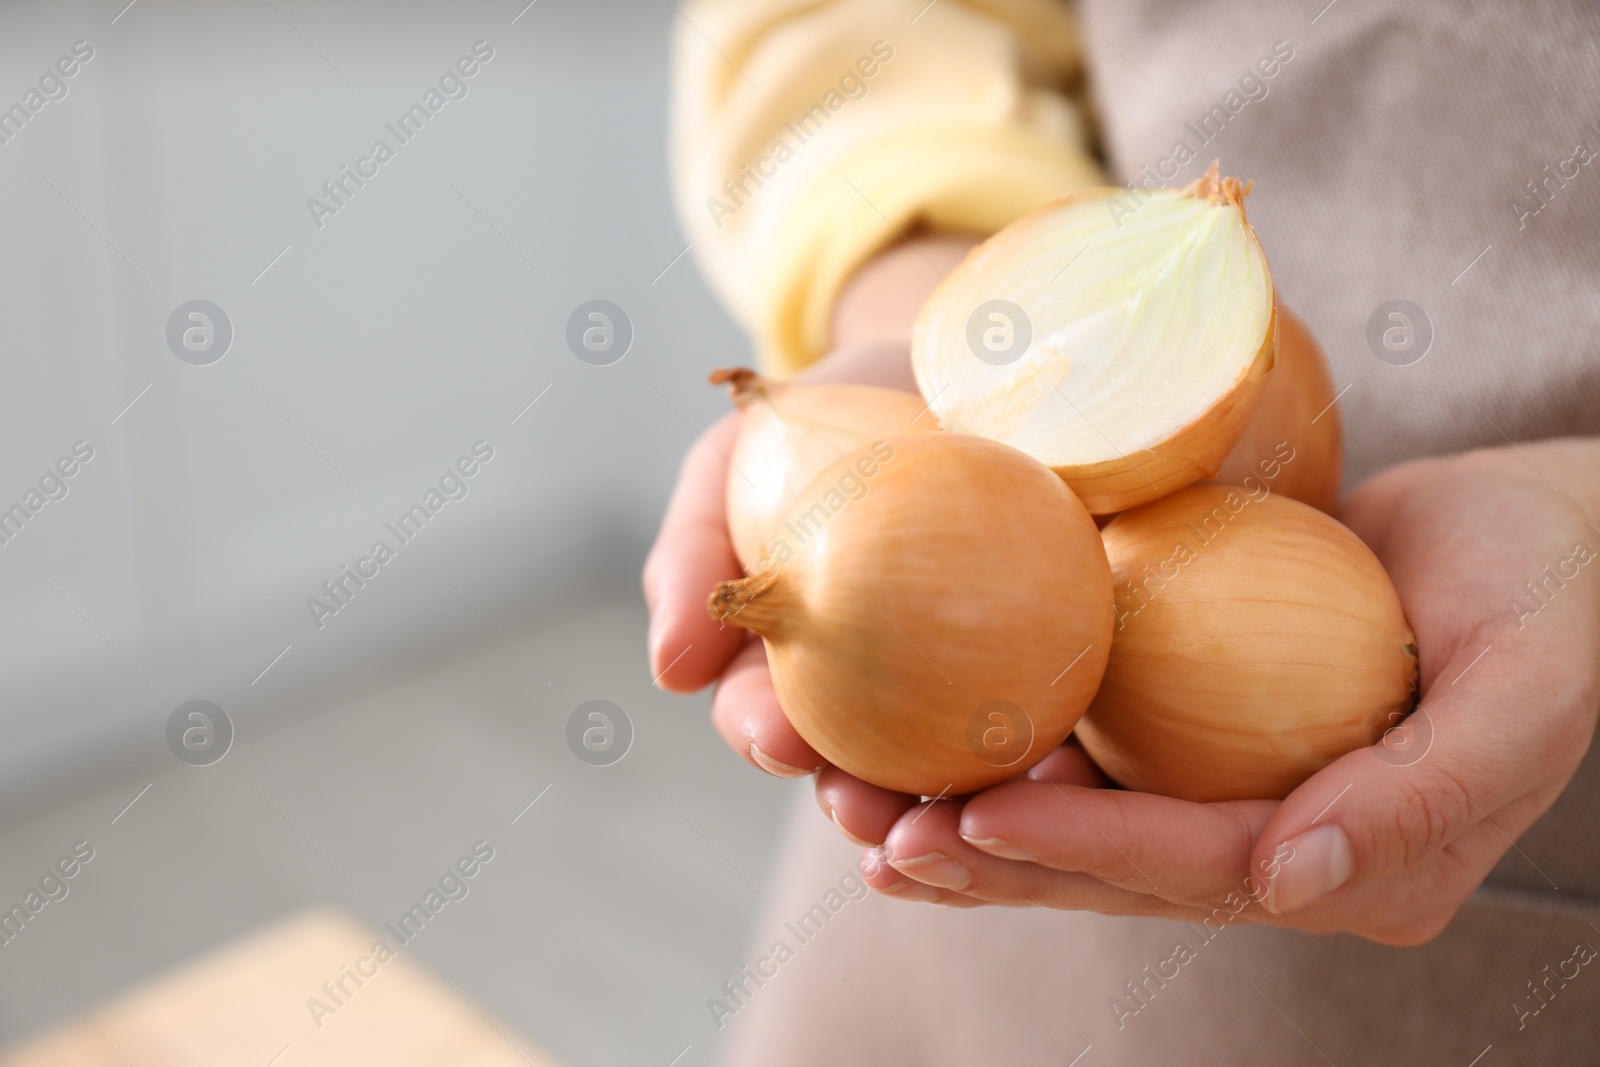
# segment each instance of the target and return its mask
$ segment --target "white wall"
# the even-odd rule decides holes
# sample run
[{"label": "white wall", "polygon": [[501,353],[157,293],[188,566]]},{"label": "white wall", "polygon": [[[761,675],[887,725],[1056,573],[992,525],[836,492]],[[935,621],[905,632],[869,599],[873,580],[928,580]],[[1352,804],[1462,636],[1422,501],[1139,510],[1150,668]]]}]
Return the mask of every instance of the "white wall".
[{"label": "white wall", "polygon": [[[664,124],[668,4],[540,0],[512,24],[521,3],[324,4],[301,0],[221,5],[142,0],[113,20],[120,3],[14,4],[0,14],[0,107],[8,107],[80,39],[95,55],[0,153],[0,506],[9,506],[80,439],[96,456],[0,553],[0,796],[79,772],[160,728],[177,703],[203,696],[249,718],[301,686],[481,635],[482,622],[449,582],[497,620],[558,613],[571,596],[630,595],[640,554],[683,446],[725,406],[701,381],[707,367],[747,359],[743,342],[705,292],[689,256],[655,279],[685,246],[668,210]],[[319,632],[304,602],[480,438],[496,456],[421,537]],[[568,313],[595,296],[621,304],[637,331],[630,353],[609,368],[580,363],[563,340]],[[236,329],[230,352],[209,367],[184,364],[166,346],[166,320],[179,303],[201,297],[222,306]],[[385,128],[480,39],[495,57],[404,147]],[[319,230],[305,201],[382,136],[397,155]],[[547,385],[551,389],[513,425],[510,419]]]}]

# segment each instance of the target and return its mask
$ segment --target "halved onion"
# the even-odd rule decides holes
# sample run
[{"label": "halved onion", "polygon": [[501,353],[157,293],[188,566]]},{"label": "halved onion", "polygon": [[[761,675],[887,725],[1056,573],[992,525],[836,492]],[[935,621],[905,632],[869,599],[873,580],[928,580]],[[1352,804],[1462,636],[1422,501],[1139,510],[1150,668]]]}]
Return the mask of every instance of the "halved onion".
[{"label": "halved onion", "polygon": [[1215,474],[1248,425],[1273,364],[1276,344],[1275,301],[1268,266],[1242,206],[1250,187],[1219,175],[1215,167],[1187,189],[1133,194],[1118,188],[1083,189],[1015,223],[977,247],[928,299],[914,328],[912,355],[917,381],[943,429],[988,437],[1019,449],[1056,471],[1096,515],[1123,510]]}]

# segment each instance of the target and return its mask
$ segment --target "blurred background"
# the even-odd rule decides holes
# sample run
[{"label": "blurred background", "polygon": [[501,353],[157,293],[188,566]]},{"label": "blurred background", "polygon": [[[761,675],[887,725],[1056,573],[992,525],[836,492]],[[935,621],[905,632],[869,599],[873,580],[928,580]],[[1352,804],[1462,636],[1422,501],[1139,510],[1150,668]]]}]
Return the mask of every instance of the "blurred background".
[{"label": "blurred background", "polygon": [[[474,1009],[568,1064],[708,1064],[717,1035],[704,1004],[740,966],[779,807],[795,787],[751,772],[713,737],[701,698],[674,698],[651,687],[637,574],[680,454],[727,405],[703,380],[709,367],[750,360],[743,339],[706,292],[668,207],[665,118],[670,1],[499,0],[445,5],[100,0],[8,6],[0,18],[0,275],[0,510],[0,602],[0,907],[27,909],[0,949],[0,1047],[76,1024],[219,946],[320,906],[376,931],[411,907],[480,841],[494,856],[403,951]],[[281,1024],[241,1038],[236,1063],[319,1062],[312,986],[260,1009]],[[94,853],[37,911],[27,895],[81,841]],[[421,533],[389,529],[419,502],[430,515]],[[429,114],[420,131],[389,129],[420,102]],[[382,539],[394,558],[363,563]]]}]

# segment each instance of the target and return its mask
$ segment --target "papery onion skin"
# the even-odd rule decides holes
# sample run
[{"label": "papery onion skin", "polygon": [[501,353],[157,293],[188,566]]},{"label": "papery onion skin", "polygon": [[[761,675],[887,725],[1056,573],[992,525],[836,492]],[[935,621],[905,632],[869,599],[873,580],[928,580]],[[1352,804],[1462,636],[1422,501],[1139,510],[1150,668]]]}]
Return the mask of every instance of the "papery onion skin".
[{"label": "papery onion skin", "polygon": [[1213,484],[1242,485],[1265,482],[1274,493],[1298,500],[1331,515],[1338,505],[1343,471],[1343,437],[1334,384],[1322,350],[1302,320],[1280,305],[1277,310],[1278,339],[1277,360],[1250,424],[1212,480]]},{"label": "papery onion skin", "polygon": [[[1096,527],[1086,509],[1049,469],[1010,447],[964,434],[905,435],[856,451],[822,473],[786,521],[793,553],[776,553],[763,573],[718,586],[707,605],[714,617],[762,634],[779,703],[800,734],[828,761],[867,782],[912,795],[958,795],[1014,777],[1058,747],[1087,707],[1105,666],[1113,627],[1110,573]],[[817,522],[814,502],[852,477],[865,489]],[[990,706],[1012,710],[991,721]]]},{"label": "papery onion skin", "polygon": [[[1264,393],[1275,361],[1278,334],[1276,302],[1263,256],[1263,280],[1270,311],[1257,348],[1243,359],[1237,378],[1203,412],[1163,438],[1109,459],[1050,465],[1096,516],[1120,512],[1216,475],[1249,426]],[[972,432],[970,427],[948,423],[939,394],[945,386],[930,368],[930,353],[942,347],[960,346],[958,324],[967,310],[973,290],[991,291],[995,297],[1008,297],[1005,286],[979,283],[986,275],[1013,269],[1038,231],[1048,232],[1057,214],[1091,204],[1104,204],[1108,213],[1129,190],[1110,187],[1078,190],[1017,221],[972,250],[962,264],[946,278],[925,303],[913,333],[913,365],[921,389],[941,418],[943,428]],[[1221,176],[1215,163],[1204,177],[1180,192],[1221,206],[1237,208],[1249,242],[1259,252],[1259,246],[1244,214],[1243,201],[1251,186]],[[1097,413],[1085,409],[1077,414],[1093,423]]]},{"label": "papery onion skin", "polygon": [[939,425],[923,400],[916,394],[865,385],[787,381],[764,378],[745,368],[715,371],[710,379],[713,384],[728,384],[730,396],[742,412],[740,434],[731,456],[726,501],[728,527],[736,556],[749,573],[758,570],[787,511],[805,487],[835,459],[870,442],[914,431],[936,431]]},{"label": "papery onion skin", "polygon": [[1119,621],[1111,656],[1098,694],[1075,733],[1085,749],[1108,775],[1126,788],[1200,802],[1281,797],[1342,754],[1374,743],[1413,707],[1417,675],[1416,643],[1392,584],[1374,554],[1349,529],[1307,505],[1276,495],[1223,487],[1193,487],[1120,516],[1102,532],[1112,566]]}]

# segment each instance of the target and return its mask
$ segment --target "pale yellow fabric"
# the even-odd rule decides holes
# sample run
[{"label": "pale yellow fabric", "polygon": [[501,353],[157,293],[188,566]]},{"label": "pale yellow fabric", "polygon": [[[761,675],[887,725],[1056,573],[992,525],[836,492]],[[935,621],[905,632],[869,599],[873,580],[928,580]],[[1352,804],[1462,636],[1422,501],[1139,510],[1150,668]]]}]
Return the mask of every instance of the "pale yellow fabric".
[{"label": "pale yellow fabric", "polygon": [[750,332],[768,370],[791,372],[820,356],[828,346],[831,311],[841,287],[866,258],[919,223],[986,234],[1063,193],[1104,180],[1090,153],[1077,31],[1070,7],[1045,0],[866,0],[703,0],[684,4],[675,34],[672,133],[676,209],[704,272],[725,304]]}]

